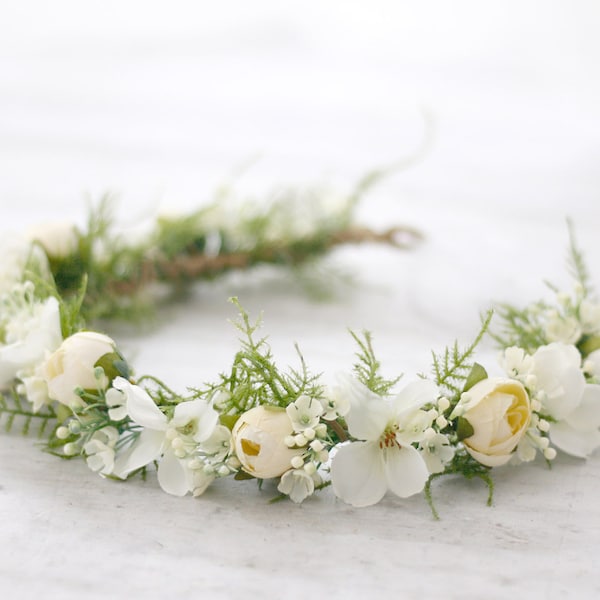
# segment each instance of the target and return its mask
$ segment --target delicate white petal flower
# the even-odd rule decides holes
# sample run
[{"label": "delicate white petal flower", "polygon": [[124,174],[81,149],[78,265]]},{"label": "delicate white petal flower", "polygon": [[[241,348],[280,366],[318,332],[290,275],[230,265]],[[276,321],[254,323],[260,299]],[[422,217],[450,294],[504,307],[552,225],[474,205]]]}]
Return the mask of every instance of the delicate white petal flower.
[{"label": "delicate white petal flower", "polygon": [[420,409],[423,405],[436,402],[439,395],[438,387],[425,379],[410,384],[390,401],[370,392],[365,386],[354,386],[355,392],[351,399],[351,409],[346,418],[350,435],[363,440],[340,446],[332,460],[331,473],[333,489],[341,499],[355,506],[365,506],[379,502],[388,488],[401,497],[407,497],[422,490],[429,476],[428,470],[422,454],[413,447],[412,443],[423,439],[425,430],[429,428],[433,417]]},{"label": "delicate white petal flower", "polygon": [[293,502],[300,503],[314,493],[315,486],[313,477],[307,473],[304,469],[292,469],[283,474],[277,489],[283,494],[288,495]]},{"label": "delicate white petal flower", "polygon": [[338,379],[338,384],[332,387],[327,389],[324,395],[320,400],[324,411],[322,416],[326,420],[334,420],[340,417],[344,417],[349,411],[351,406],[349,393],[347,387],[354,384],[348,380],[356,381],[352,377],[339,374]]},{"label": "delicate white petal flower", "polygon": [[422,455],[428,469],[429,473],[440,473],[444,471],[445,467],[454,457],[455,451],[447,436],[440,433],[436,433],[431,430],[432,436],[425,436],[425,438],[421,443],[422,451]]},{"label": "delicate white petal flower", "polygon": [[22,382],[22,387],[17,388],[26,397],[28,401],[32,403],[33,412],[37,412],[45,405],[51,404],[52,400],[49,398],[47,385],[45,379],[40,376],[40,368],[38,367],[32,376],[26,376],[21,372],[18,374]]},{"label": "delicate white petal flower", "polygon": [[405,445],[398,449],[388,449],[384,451],[384,465],[387,483],[390,490],[398,496],[402,498],[406,498],[422,491],[429,477],[429,472],[421,454],[413,447],[409,445]]},{"label": "delicate white petal flower", "polygon": [[113,471],[114,475],[120,478],[124,478],[130,473],[153,462],[159,458],[163,451],[165,444],[165,436],[163,431],[150,429],[143,429],[136,441],[126,450],[119,454],[115,461],[115,466]]},{"label": "delicate white petal flower", "polygon": [[226,426],[218,425],[214,430],[210,437],[201,443],[201,449],[203,454],[212,459],[213,462],[223,462],[232,451],[232,436],[230,431]]},{"label": "delicate white petal flower", "polygon": [[165,452],[159,463],[157,475],[158,481],[162,489],[168,493],[177,496],[184,496],[191,490],[193,481],[193,476],[189,469],[185,466],[184,461],[176,457],[173,452]]},{"label": "delicate white petal flower", "polygon": [[384,496],[388,488],[382,452],[377,442],[353,442],[339,447],[332,460],[331,469],[332,486],[336,495],[345,502],[357,507],[362,507],[372,505],[380,501]]},{"label": "delicate white petal flower", "polygon": [[33,284],[28,282],[15,286],[11,292],[0,299],[0,328],[3,332],[3,343],[0,343],[0,389],[7,389],[18,375],[29,376],[43,360],[47,353],[54,351],[60,344],[62,340],[59,305],[57,300],[53,296],[41,302],[35,298]]},{"label": "delicate white petal flower", "polygon": [[584,458],[590,455],[596,448],[600,447],[600,385],[586,384],[578,407],[571,412],[565,419],[557,423],[551,423],[549,434],[553,444],[569,454]]},{"label": "delicate white petal flower", "polygon": [[197,399],[192,401],[182,402],[176,406],[173,417],[169,423],[169,427],[184,431],[185,435],[190,436],[195,442],[202,442],[208,439],[213,433],[218,424],[218,414],[210,404],[202,399]]},{"label": "delicate white petal flower", "polygon": [[516,379],[524,383],[532,368],[534,359],[521,348],[514,346],[505,349],[501,357],[500,362],[501,366],[510,378]]},{"label": "delicate white petal flower", "polygon": [[286,407],[286,412],[289,417],[295,432],[301,432],[307,429],[314,429],[318,424],[323,411],[323,407],[319,401],[306,395],[302,395]]},{"label": "delicate white petal flower", "polygon": [[114,467],[115,451],[115,446],[119,436],[118,431],[113,427],[109,426],[95,432],[87,443],[82,447],[87,457],[86,462],[91,470],[98,472],[102,475],[108,475],[112,473]]},{"label": "delicate white petal flower", "polygon": [[542,390],[544,394],[542,400],[543,408],[542,412],[547,413],[556,420],[562,420],[578,406],[585,386],[585,379],[581,369],[581,357],[578,351],[574,346],[558,343],[554,343],[549,345],[540,347],[533,356],[533,363],[532,372],[537,378],[537,391]]},{"label": "delicate white petal flower", "polygon": [[157,407],[155,403],[149,395],[143,388],[132,384],[123,377],[117,377],[113,382],[113,387],[118,390],[124,393],[126,397],[126,402],[127,412],[132,420],[139,425],[157,431],[166,431],[168,419],[164,413]]},{"label": "delicate white petal flower", "polygon": [[113,421],[117,422],[125,419],[128,415],[126,397],[124,393],[112,386],[105,394],[105,400],[108,407],[109,407],[108,412],[109,418]]},{"label": "delicate white petal flower", "polygon": [[215,479],[215,475],[206,473],[203,469],[194,469],[192,473],[191,491],[194,497],[202,495]]}]

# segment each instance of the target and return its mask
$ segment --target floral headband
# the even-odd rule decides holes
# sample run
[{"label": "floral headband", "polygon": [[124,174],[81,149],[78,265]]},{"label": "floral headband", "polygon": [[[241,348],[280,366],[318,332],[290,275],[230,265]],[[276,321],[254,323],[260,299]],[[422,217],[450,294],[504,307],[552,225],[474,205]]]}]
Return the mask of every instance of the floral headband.
[{"label": "floral headband", "polygon": [[[503,465],[532,461],[539,455],[551,462],[559,450],[584,459],[600,446],[600,303],[593,298],[583,259],[571,235],[570,258],[575,284],[572,294],[556,290],[554,303],[538,302],[522,309],[507,305],[498,308],[500,328],[491,328],[492,312],[488,313],[475,340],[463,349],[457,342],[433,357],[432,374],[399,387],[399,378],[387,379],[381,373],[369,333],[351,333],[357,346],[356,364],[332,386],[310,371],[298,349],[299,367],[282,370],[276,365],[267,340],[258,336],[259,321],[253,322],[237,299],[231,299],[239,314],[240,347],[229,368],[211,382],[179,394],[151,375],[136,376],[111,337],[85,329],[84,320],[116,315],[128,318],[147,314],[156,284],[179,286],[264,262],[292,267],[304,263],[341,243],[377,241],[408,247],[419,237],[414,230],[398,227],[381,234],[351,224],[356,197],[331,207],[315,196],[308,205],[306,196],[286,199],[261,212],[244,204],[226,215],[219,204],[186,216],[159,219],[151,234],[139,242],[114,235],[105,202],[92,215],[85,233],[69,225],[40,228],[27,239],[5,237],[0,279],[0,415],[7,430],[19,426],[25,434],[35,429],[49,451],[64,458],[83,457],[92,471],[113,480],[129,480],[155,469],[161,489],[171,494],[200,496],[220,478],[275,480],[279,496],[299,503],[328,485],[341,500],[359,508],[377,503],[390,491],[403,499],[423,491],[434,513],[430,483],[441,476],[457,474],[486,481],[492,503],[493,471]],[[504,377],[489,377],[484,367],[475,360],[476,346],[487,333],[500,345]]]}]

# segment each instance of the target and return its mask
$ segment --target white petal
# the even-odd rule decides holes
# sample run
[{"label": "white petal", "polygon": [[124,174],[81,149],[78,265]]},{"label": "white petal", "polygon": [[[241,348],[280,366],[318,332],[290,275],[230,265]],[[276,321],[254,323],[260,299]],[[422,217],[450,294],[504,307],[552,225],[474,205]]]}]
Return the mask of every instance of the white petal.
[{"label": "white petal", "polygon": [[113,383],[113,387],[125,393],[127,399],[126,402],[128,414],[134,422],[146,428],[161,431],[167,430],[167,418],[160,410],[146,391],[140,387],[132,384],[122,377],[116,377]]},{"label": "white petal", "polygon": [[430,380],[422,379],[410,383],[400,391],[392,401],[397,414],[401,414],[406,412],[410,412],[422,406],[427,403],[433,402],[439,397],[439,390],[436,384]]},{"label": "white petal", "polygon": [[385,451],[385,473],[389,489],[400,497],[405,498],[422,491],[429,477],[429,472],[423,458],[419,452],[411,446],[404,446],[400,448],[392,448]]},{"label": "white petal", "polygon": [[164,491],[175,496],[185,496],[190,490],[190,479],[189,474],[182,461],[177,458],[172,451],[167,451],[159,463],[157,476],[159,484]]},{"label": "white petal", "polygon": [[373,441],[378,440],[388,424],[393,419],[392,409],[390,403],[379,396],[373,393],[360,383],[361,387],[357,389],[357,393],[352,394],[351,399],[351,408],[346,416],[346,420],[350,434],[354,437],[361,440]]},{"label": "white petal", "polygon": [[480,463],[486,466],[491,467],[496,467],[501,466],[507,463],[512,458],[513,454],[495,455],[488,455],[477,451],[470,447],[465,445],[465,448],[472,457]]},{"label": "white petal", "polygon": [[387,489],[386,479],[381,451],[377,443],[371,442],[354,442],[339,448],[332,460],[331,471],[332,486],[335,494],[345,502],[357,507],[369,506],[376,503],[383,498]]},{"label": "white petal", "polygon": [[580,431],[591,431],[600,428],[600,385],[594,384],[586,384],[581,401],[578,407],[567,416],[566,420],[570,426]]},{"label": "white petal", "polygon": [[212,434],[218,423],[218,414],[210,404],[201,399],[191,401],[183,402],[177,405],[175,409],[173,418],[170,423],[171,426],[182,427],[195,419],[197,428],[194,437],[195,441],[201,442],[207,440]]},{"label": "white petal", "polygon": [[551,423],[549,434],[553,444],[565,452],[573,456],[584,458],[588,457],[596,448],[600,447],[600,434],[599,430],[583,431],[571,427],[567,422]]},{"label": "white petal", "polygon": [[117,458],[113,472],[117,477],[123,478],[133,471],[149,464],[160,456],[165,438],[162,432],[149,429],[145,429],[131,447],[121,454]]}]

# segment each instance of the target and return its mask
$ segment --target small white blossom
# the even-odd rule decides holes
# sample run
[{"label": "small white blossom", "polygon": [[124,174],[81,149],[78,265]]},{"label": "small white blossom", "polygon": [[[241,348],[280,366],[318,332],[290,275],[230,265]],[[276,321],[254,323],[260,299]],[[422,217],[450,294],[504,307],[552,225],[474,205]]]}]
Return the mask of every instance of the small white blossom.
[{"label": "small white blossom", "polygon": [[586,383],[581,366],[581,357],[576,347],[559,343],[555,343],[539,348],[533,356],[534,363],[532,371],[537,377],[537,398],[542,404],[541,412],[552,417],[553,422],[548,424],[550,439],[555,446],[574,456],[585,457],[600,446],[600,385]]},{"label": "small white blossom", "polygon": [[428,469],[431,474],[444,472],[445,467],[454,457],[455,451],[446,435],[434,432],[433,435],[426,436],[424,440],[421,442],[422,454]]},{"label": "small white blossom", "polygon": [[128,413],[127,414],[126,395],[120,390],[112,387],[105,393],[105,399],[106,403],[109,408],[108,415],[111,420],[117,422],[126,418]]},{"label": "small white blossom", "polygon": [[521,348],[514,346],[505,349],[501,356],[500,363],[502,367],[509,377],[513,378],[525,383],[533,365],[533,361],[530,355],[529,355]]},{"label": "small white blossom", "polygon": [[115,427],[109,426],[95,432],[87,443],[82,447],[87,457],[86,461],[90,469],[102,475],[108,475],[112,474],[114,468],[115,452],[115,446],[119,436],[118,432]]},{"label": "small white blossom", "polygon": [[218,413],[203,399],[182,402],[175,407],[173,416],[170,420],[157,406],[145,390],[118,376],[113,383],[113,387],[123,392],[127,399],[127,409],[129,417],[137,424],[144,428],[134,444],[116,459],[114,473],[118,477],[124,478],[131,472],[155,460],[159,460],[158,473],[158,481],[164,491],[173,495],[182,496],[199,487],[194,481],[194,470],[189,468],[189,460],[185,460],[196,451],[198,445],[210,438],[218,424]]},{"label": "small white blossom", "polygon": [[[295,432],[301,432],[307,429],[313,429],[319,424],[319,420],[323,412],[323,407],[319,401],[306,395],[302,395],[286,407],[286,411]],[[306,439],[303,444],[296,445],[306,445]]]},{"label": "small white blossom", "polygon": [[395,397],[389,400],[375,394],[359,383],[353,386],[354,392],[351,399],[351,409],[346,418],[350,434],[359,441],[341,445],[332,459],[331,475],[334,492],[345,502],[358,507],[376,504],[389,489],[400,497],[408,497],[421,491],[430,475],[423,456],[412,444],[423,440],[425,432],[431,424],[431,416],[420,407],[436,401],[440,393],[434,383],[426,380],[419,380],[408,385]]},{"label": "small white blossom", "polygon": [[321,399],[323,410],[323,418],[327,420],[334,420],[339,417],[343,417],[350,411],[350,399],[351,391],[348,389],[356,382],[355,378],[342,375],[338,375],[338,384],[327,389],[324,395]]},{"label": "small white blossom", "polygon": [[300,503],[314,493],[315,486],[315,482],[314,478],[317,473],[308,474],[304,468],[290,470],[283,474],[277,488],[282,494],[288,495],[293,502]]}]

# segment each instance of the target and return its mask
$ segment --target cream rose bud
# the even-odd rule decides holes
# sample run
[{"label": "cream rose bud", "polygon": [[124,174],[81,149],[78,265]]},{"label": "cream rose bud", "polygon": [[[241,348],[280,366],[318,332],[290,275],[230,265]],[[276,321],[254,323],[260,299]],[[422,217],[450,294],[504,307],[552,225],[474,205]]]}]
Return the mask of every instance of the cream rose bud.
[{"label": "cream rose bud", "polygon": [[462,416],[466,419],[473,429],[473,434],[462,441],[470,455],[483,465],[493,467],[505,464],[528,428],[531,417],[530,401],[524,386],[516,380],[500,378],[487,378],[474,385],[468,392]]},{"label": "cream rose bud", "polygon": [[91,389],[106,388],[109,382],[107,376],[97,379],[96,365],[102,357],[115,352],[115,342],[107,336],[93,332],[79,332],[65,339],[57,350],[48,357],[42,367],[42,376],[48,386],[48,394],[51,399],[72,407],[78,407],[83,405],[83,401],[75,392],[76,388]]},{"label": "cream rose bud", "polygon": [[291,460],[305,452],[303,448],[290,449],[285,443],[285,438],[294,434],[291,421],[286,411],[277,407],[258,406],[242,414],[236,423],[232,432],[234,448],[244,471],[260,479],[266,479],[280,476],[291,468]]}]

